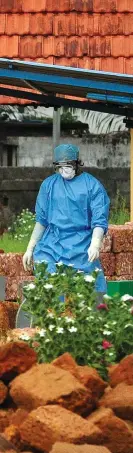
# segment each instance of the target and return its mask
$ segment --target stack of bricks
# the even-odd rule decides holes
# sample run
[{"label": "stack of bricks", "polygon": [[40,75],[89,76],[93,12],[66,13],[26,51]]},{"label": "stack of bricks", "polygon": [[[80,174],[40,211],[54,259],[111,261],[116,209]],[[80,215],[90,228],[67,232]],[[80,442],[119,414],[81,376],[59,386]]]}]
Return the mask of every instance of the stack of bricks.
[{"label": "stack of bricks", "polygon": [[103,245],[100,256],[104,271],[108,281],[113,280],[117,281],[124,280],[133,280],[133,223],[128,223],[128,224],[116,226],[117,225],[110,225],[109,230],[105,239]]},{"label": "stack of bricks", "polygon": [[[105,237],[100,256],[101,261],[104,271],[107,280],[133,280],[133,224],[126,224],[128,225],[120,226],[110,225],[109,230],[106,237]],[[5,276],[6,278],[6,294],[5,301],[17,301],[20,291],[20,287],[23,282],[32,281],[34,277],[31,272],[25,272],[23,268],[22,261],[22,254],[8,253],[7,254],[1,253],[0,256],[0,275]]]}]

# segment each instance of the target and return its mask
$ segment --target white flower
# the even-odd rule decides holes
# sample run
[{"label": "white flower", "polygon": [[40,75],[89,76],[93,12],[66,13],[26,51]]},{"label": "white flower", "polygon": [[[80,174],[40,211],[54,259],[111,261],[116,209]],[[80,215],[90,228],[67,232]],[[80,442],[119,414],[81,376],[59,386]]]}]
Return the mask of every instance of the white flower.
[{"label": "white flower", "polygon": [[54,272],[50,274],[52,275],[50,276],[54,276],[58,273]]},{"label": "white flower", "polygon": [[82,270],[78,270],[77,273],[83,273],[83,271]]},{"label": "white flower", "polygon": [[41,329],[39,332],[39,336],[42,337],[44,337],[46,333],[46,330],[45,329]]},{"label": "white flower", "polygon": [[114,321],[113,320],[112,325],[116,325],[117,323],[118,322]]},{"label": "white flower", "polygon": [[69,322],[74,323],[75,322],[74,319],[73,319],[70,317],[66,317],[68,316],[64,317],[65,320],[68,324]]},{"label": "white flower", "polygon": [[95,281],[95,278],[94,277],[90,275],[86,275],[84,278],[84,279],[86,282],[90,282],[91,283]]},{"label": "white flower", "polygon": [[77,332],[77,328],[73,326],[68,329],[70,333]]},{"label": "white flower", "polygon": [[113,356],[114,354],[111,352],[109,352],[109,356]]},{"label": "white flower", "polygon": [[45,283],[44,288],[48,290],[53,288],[53,285],[51,284],[46,284]]},{"label": "white flower", "polygon": [[47,314],[47,318],[54,318],[53,312],[52,314],[51,312]]},{"label": "white flower", "polygon": [[23,333],[18,337],[21,339],[27,341],[30,339],[30,336],[25,333]]},{"label": "white flower", "polygon": [[83,295],[79,293],[76,295],[81,298],[83,297]]},{"label": "white flower", "polygon": [[72,267],[75,265],[71,263],[67,266]]},{"label": "white flower", "polygon": [[107,330],[104,330],[103,333],[104,335],[108,336],[112,334],[112,332]]},{"label": "white flower", "polygon": [[55,264],[58,266],[62,266],[63,264],[63,262],[61,261]]},{"label": "white flower", "polygon": [[51,340],[47,338],[45,341],[45,343],[51,342],[49,341]]},{"label": "white flower", "polygon": [[56,333],[60,333],[59,334],[64,332],[64,329],[62,327],[58,327],[56,331],[58,332]]},{"label": "white flower", "polygon": [[106,294],[102,297],[106,300],[111,300],[112,298]]},{"label": "white flower", "polygon": [[121,297],[121,301],[124,302],[128,301],[133,300],[133,297],[128,294],[126,294]]},{"label": "white flower", "polygon": [[91,307],[87,307],[88,312],[89,311],[92,311],[92,308]]},{"label": "white flower", "polygon": [[55,326],[51,324],[50,326],[49,324],[49,330],[52,331],[55,327]]},{"label": "white flower", "polygon": [[31,284],[26,285],[26,287],[25,287],[28,291],[34,289],[35,288],[35,284],[33,283],[29,283]]},{"label": "white flower", "polygon": [[86,302],[82,301],[79,303],[79,308],[82,308],[80,309],[84,308],[84,303]]},{"label": "white flower", "polygon": [[66,274],[64,273],[62,273],[61,276],[66,276]]}]

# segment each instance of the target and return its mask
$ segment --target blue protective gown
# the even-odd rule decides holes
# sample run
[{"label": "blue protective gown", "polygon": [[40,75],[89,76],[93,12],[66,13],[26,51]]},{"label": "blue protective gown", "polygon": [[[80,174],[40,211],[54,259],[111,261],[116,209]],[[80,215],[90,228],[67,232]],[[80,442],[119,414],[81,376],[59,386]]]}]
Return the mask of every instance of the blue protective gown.
[{"label": "blue protective gown", "polygon": [[[88,249],[90,245],[94,227],[102,227],[106,234],[108,227],[109,199],[104,188],[96,178],[89,174],[84,172],[70,180],[66,180],[59,174],[55,174],[45,179],[40,188],[36,203],[36,220],[46,228],[42,237],[38,242],[34,250],[33,258],[35,262],[48,261],[48,269],[50,273],[55,272],[56,264],[60,261],[67,265],[73,264],[75,269],[79,269],[87,273],[92,273],[96,267],[102,270],[101,265],[99,260],[95,260],[92,264],[88,262]],[[106,292],[106,281],[103,272],[101,270],[96,281],[96,291]]]}]

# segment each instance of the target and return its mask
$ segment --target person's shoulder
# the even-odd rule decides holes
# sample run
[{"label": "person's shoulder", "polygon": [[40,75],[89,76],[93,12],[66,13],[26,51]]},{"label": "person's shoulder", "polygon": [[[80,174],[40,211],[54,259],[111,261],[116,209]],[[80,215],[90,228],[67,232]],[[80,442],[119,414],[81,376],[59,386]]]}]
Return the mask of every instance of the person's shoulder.
[{"label": "person's shoulder", "polygon": [[86,172],[81,173],[85,176],[83,177],[90,182],[94,183],[98,183],[101,184],[99,180],[94,176],[90,173]]},{"label": "person's shoulder", "polygon": [[89,173],[85,172],[84,171],[85,179],[86,179],[86,183],[88,183],[88,185],[91,190],[95,190],[98,191],[96,190],[103,192],[105,192],[105,189],[103,185],[100,181],[100,180],[96,178],[96,177]]},{"label": "person's shoulder", "polygon": [[45,188],[44,189],[50,185],[52,181],[54,181],[56,178],[56,174],[52,174],[54,175],[51,175],[44,179],[44,180],[41,184],[41,188]]}]

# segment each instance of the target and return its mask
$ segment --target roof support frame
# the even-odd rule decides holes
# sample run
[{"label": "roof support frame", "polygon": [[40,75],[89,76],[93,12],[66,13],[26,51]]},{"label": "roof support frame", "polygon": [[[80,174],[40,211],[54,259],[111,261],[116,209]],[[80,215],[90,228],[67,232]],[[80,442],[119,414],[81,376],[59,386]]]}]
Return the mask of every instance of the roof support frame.
[{"label": "roof support frame", "polygon": [[96,111],[124,116],[128,117],[133,116],[133,110],[128,107],[124,107],[106,103],[96,102],[92,102],[88,100],[84,101],[78,100],[68,99],[60,97],[34,93],[22,90],[6,88],[0,86],[0,95],[3,95],[9,97],[14,97],[31,101],[31,102],[35,103],[36,108],[37,106],[36,102],[41,104],[48,108],[49,107],[54,107],[59,108],[62,106],[77,108],[85,110],[89,110]]}]

